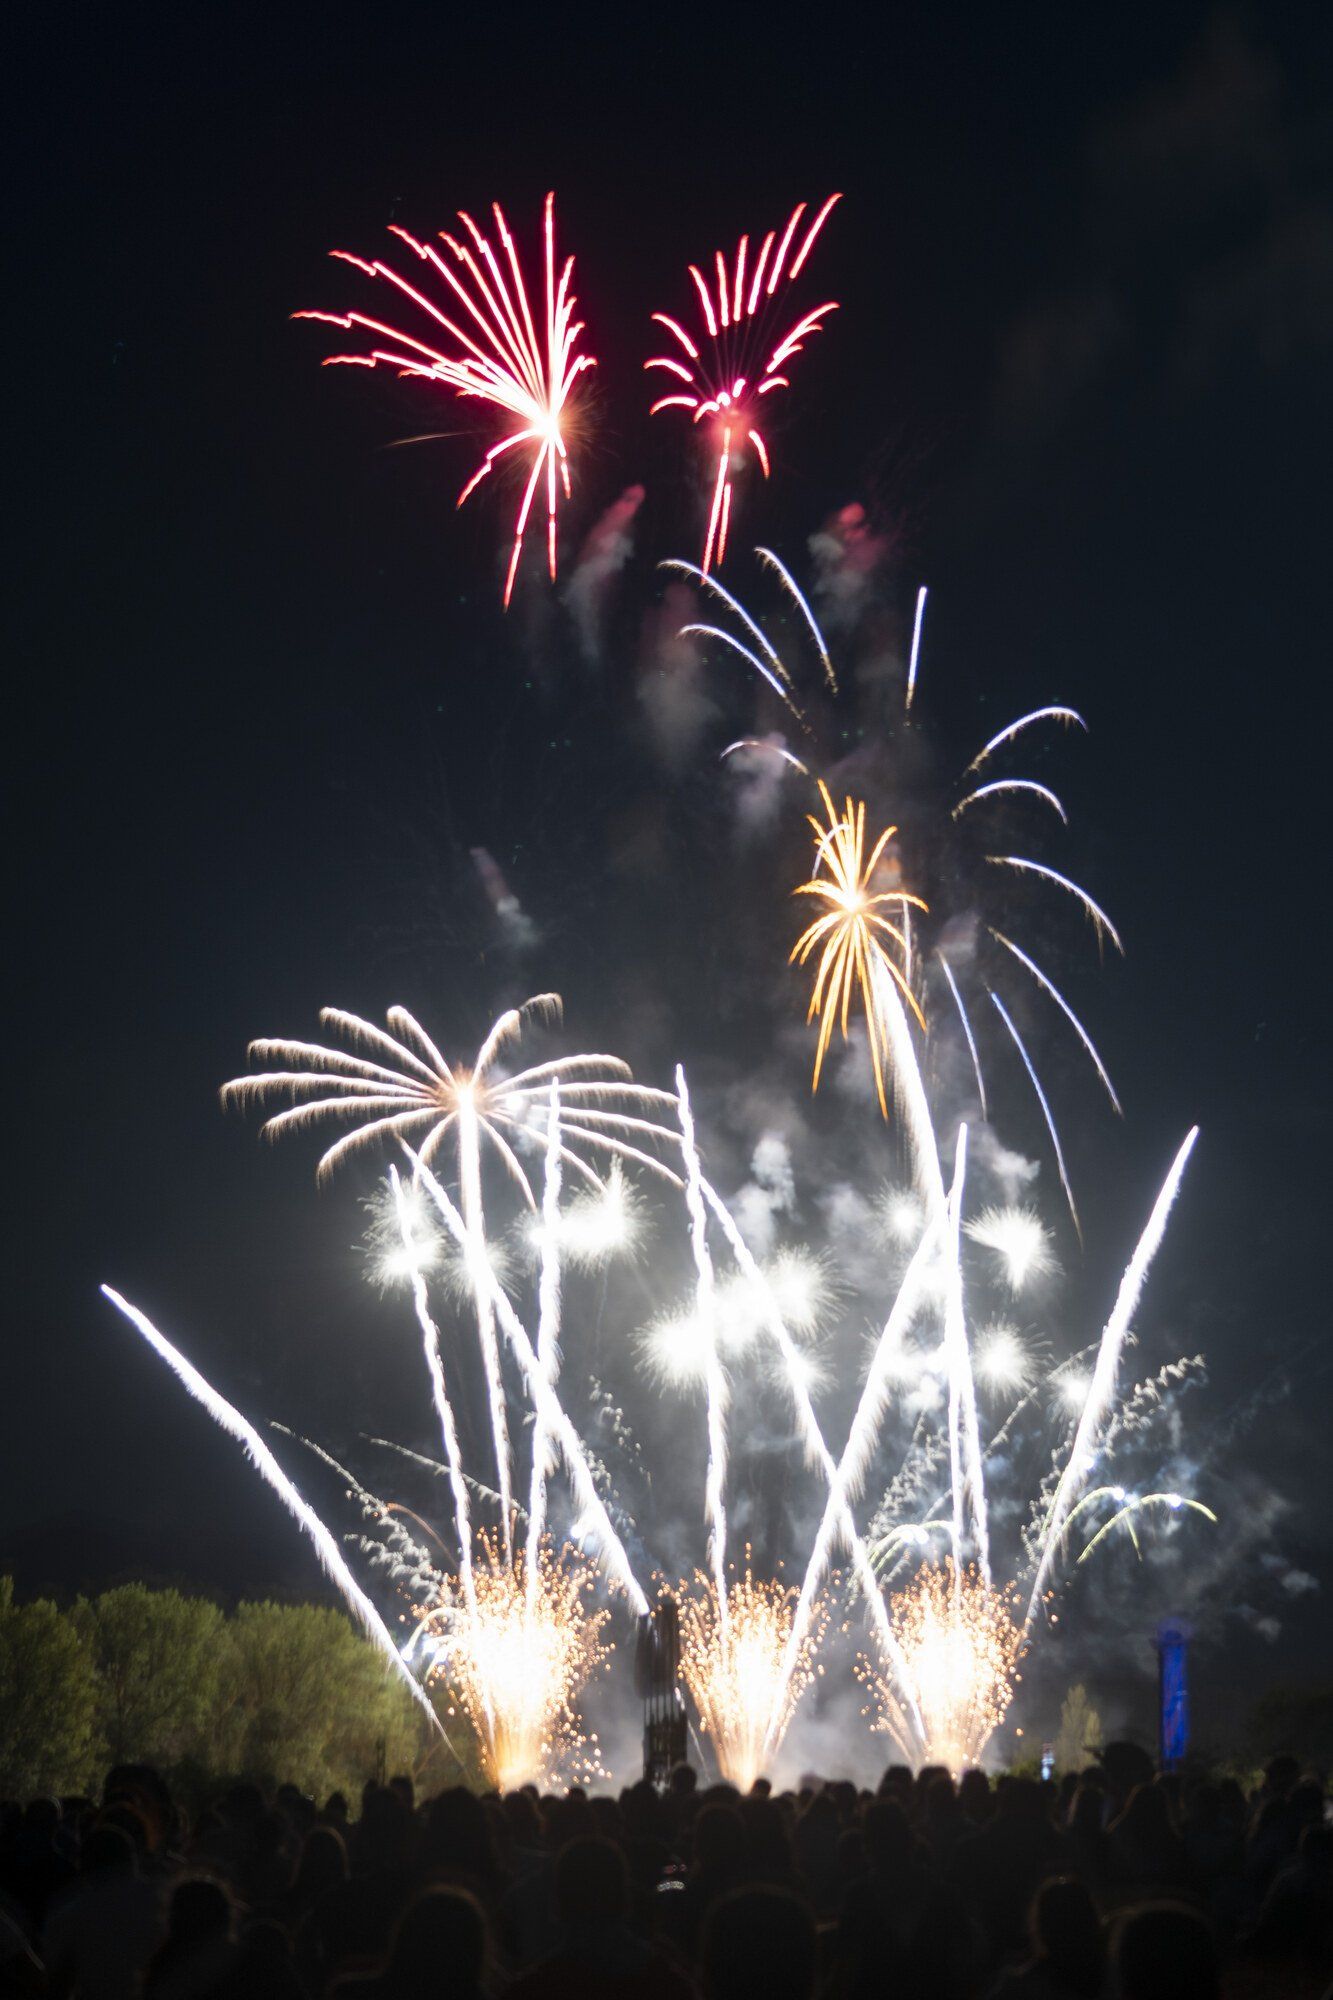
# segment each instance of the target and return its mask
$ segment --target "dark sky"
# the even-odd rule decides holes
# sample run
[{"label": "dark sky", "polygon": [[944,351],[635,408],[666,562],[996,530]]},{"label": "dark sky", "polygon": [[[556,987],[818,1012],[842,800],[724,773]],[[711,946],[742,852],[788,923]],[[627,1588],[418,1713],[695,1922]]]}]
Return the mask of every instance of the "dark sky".
[{"label": "dark sky", "polygon": [[[567,13],[173,6],[26,15],[8,106],[19,146],[8,403],[18,418],[10,743],[11,1241],[0,1541],[29,1583],[68,1588],[143,1569],[225,1591],[310,1588],[314,1569],[253,1480],[95,1291],[105,1277],[143,1304],[242,1406],[344,1444],[362,1423],[426,1442],[411,1362],[362,1279],[354,1183],[317,1195],[310,1146],[268,1152],[215,1102],[253,1033],[310,1034],[326,1000],[376,1015],[400,999],[464,1045],[527,984],[565,992],[573,1046],[623,1046],[659,1082],[682,1055],[719,1094],[748,1050],[727,974],[736,881],[661,823],[710,812],[716,772],[664,773],[648,753],[635,667],[655,557],[695,547],[696,479],[676,433],[643,417],[647,313],[680,298],[685,261],[838,186],[846,197],[820,248],[821,278],[842,302],[782,419],[779,470],[752,523],[793,559],[838,506],[859,501],[892,544],[885,588],[901,614],[923,576],[933,586],[929,654],[951,752],[1038,700],[1068,699],[1094,724],[1089,742],[1060,747],[1077,833],[1067,855],[1123,927],[1127,962],[1071,976],[1127,1101],[1123,1132],[1082,1095],[1071,1152],[1095,1214],[1079,1296],[1100,1312],[1176,1142],[1195,1118],[1205,1134],[1160,1272],[1161,1354],[1206,1347],[1213,1373],[1189,1420],[1219,1427],[1261,1391],[1212,1477],[1266,1524],[1238,1553],[1233,1597],[1254,1615],[1219,1624],[1212,1659],[1251,1688],[1313,1670],[1333,1568],[1328,1522],[1323,825],[1333,273],[1329,37],[1316,9],[911,8]],[[431,422],[397,384],[317,368],[322,338],[287,315],[351,297],[331,245],[377,254],[389,219],[425,232],[498,196],[527,225],[552,184],[600,369],[567,550],[631,481],[649,490],[597,665],[577,661],[564,611],[532,583],[499,615],[503,518],[484,495],[456,517],[468,441],[384,449]],[[468,853],[490,849],[548,941],[521,967],[499,950]],[[749,861],[744,893],[773,898],[773,982],[784,954],[782,885]],[[637,837],[658,842],[627,888],[616,856]]]}]

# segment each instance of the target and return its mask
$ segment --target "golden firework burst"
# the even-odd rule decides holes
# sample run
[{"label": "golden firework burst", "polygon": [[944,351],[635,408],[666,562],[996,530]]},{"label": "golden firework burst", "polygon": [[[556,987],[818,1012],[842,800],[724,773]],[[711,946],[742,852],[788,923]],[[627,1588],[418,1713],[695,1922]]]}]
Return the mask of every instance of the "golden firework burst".
[{"label": "golden firework burst", "polygon": [[792,893],[818,897],[826,907],[807,927],[789,954],[789,963],[805,965],[817,948],[820,952],[806,1021],[820,1020],[812,1087],[816,1091],[835,1022],[846,1040],[853,997],[863,1006],[880,1109],[887,1118],[885,1083],[888,1053],[875,982],[880,970],[896,983],[923,1029],[924,1020],[905,973],[886,948],[886,941],[906,956],[909,948],[906,930],[881,913],[885,907],[927,909],[922,899],[898,889],[875,890],[874,878],[897,827],[886,827],[866,853],[866,805],[848,797],[840,814],[825,783],[817,781],[828,823],[807,815],[817,842],[812,876]]}]

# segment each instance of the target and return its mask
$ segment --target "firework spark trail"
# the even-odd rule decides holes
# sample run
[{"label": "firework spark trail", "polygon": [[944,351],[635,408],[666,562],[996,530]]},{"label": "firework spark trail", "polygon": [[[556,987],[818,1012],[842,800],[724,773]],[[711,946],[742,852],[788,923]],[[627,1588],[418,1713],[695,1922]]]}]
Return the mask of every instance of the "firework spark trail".
[{"label": "firework spark trail", "polygon": [[[389,1450],[430,1471],[438,1477],[448,1478],[450,1469],[446,1463],[414,1450],[396,1441],[367,1433],[361,1433],[362,1438],[371,1445]],[[499,1492],[463,1471],[461,1476],[467,1488],[481,1499],[499,1508]],[[518,1519],[525,1519],[524,1510],[516,1505],[515,1512]]]},{"label": "firework spark trail", "polygon": [[838,693],[837,678],[823,633],[807,599],[784,563],[770,548],[756,546],[755,553],[762,563],[775,573],[790,599],[802,616],[818,651],[826,683],[831,693]]},{"label": "firework spark trail", "polygon": [[[542,1206],[537,1347],[537,1360],[547,1382],[554,1387],[560,1363],[561,1280],[559,1232],[561,1180],[559,1084],[555,1079],[551,1085],[547,1151]],[[550,1470],[550,1440],[539,1413],[534,1419],[526,1569],[529,1592],[536,1589],[540,1575],[539,1550],[545,1523],[547,1478]]]},{"label": "firework spark trail", "polygon": [[1056,1003],[1073,1027],[1095,1067],[1114,1109],[1119,1115],[1123,1115],[1123,1109],[1105,1066],[1086,1029],[1067,1001],[1040,967],[1011,940],[993,927],[989,927],[991,935],[1017,959]]},{"label": "firework spark trail", "polygon": [[573,258],[566,260],[556,278],[554,195],[547,194],[544,215],[545,317],[539,334],[514,241],[498,203],[492,209],[509,277],[491,244],[468,214],[459,212],[472,245],[439,232],[457,267],[399,226],[390,231],[448,286],[473,324],[470,332],[389,265],[337,250],[331,255],[373,279],[384,279],[456,343],[450,354],[364,313],[299,312],[294,317],[367,332],[395,344],[391,347],[372,346],[369,353],[329,355],[324,365],[397,368],[400,374],[438,383],[464,399],[478,400],[513,419],[513,426],[484,454],[481,464],[459,493],[459,507],[512,449],[530,446],[530,468],[518,510],[503,600],[509,606],[532,504],[544,477],[547,517],[547,554],[550,577],[556,579],[558,486],[569,499],[571,486],[565,424],[575,381],[595,360],[576,351],[583,326],[574,320]]},{"label": "firework spark trail", "polygon": [[[1215,1525],[1218,1518],[1215,1512],[1201,1502],[1175,1492],[1161,1492],[1126,1498],[1125,1503],[1094,1534],[1077,1559],[1080,1564],[1086,1561],[1105,1537],[1123,1520],[1141,1560],[1141,1552],[1133,1524],[1134,1515],[1151,1506],[1165,1506],[1173,1515],[1184,1509],[1197,1513]],[[1072,1509],[1066,1523],[1067,1528],[1078,1509]]]},{"label": "firework spark trail", "polygon": [[990,1586],[989,1530],[984,1487],[984,1461],[981,1453],[975,1392],[968,1341],[962,1281],[961,1222],[964,1196],[968,1127],[960,1121],[956,1144],[953,1184],[947,1199],[948,1272],[944,1314],[945,1344],[949,1359],[949,1424],[954,1562],[956,1581],[961,1575],[965,1496],[970,1495],[978,1564],[983,1585]]},{"label": "firework spark trail", "polygon": [[988,1121],[988,1111],[984,1077],[971,1023],[958,985],[945,953],[937,949],[936,956],[941,966],[965,1035],[978,1091],[980,1110],[983,1122]]},{"label": "firework spark trail", "polygon": [[[793,1623],[787,1658],[793,1662],[836,1548],[851,1519],[851,1502],[863,1486],[892,1384],[898,1352],[918,1308],[929,1269],[936,1253],[943,1216],[929,1220],[909,1263],[875,1349],[843,1452],[834,1470],[822,1518],[813,1543]],[[919,1730],[921,1724],[898,1645],[885,1616],[882,1598],[877,1585],[868,1595],[872,1609],[876,1607],[881,1640]]]},{"label": "firework spark trail", "polygon": [[730,269],[720,250],[715,256],[716,286],[695,264],[688,267],[704,320],[696,340],[676,318],[658,311],[651,316],[676,343],[670,354],[652,356],[643,366],[671,376],[668,392],[651,405],[650,415],[676,406],[689,412],[693,426],[712,420],[718,450],[702,566],[705,575],[724,561],[732,508],[734,452],[752,446],[765,479],[771,470],[768,448],[758,423],[762,397],[791,385],[781,370],[823,326],[824,315],[839,308],[830,300],[799,317],[782,336],[773,336],[771,303],[780,285],[797,279],[827,218],[840,196],[834,193],[823,205],[787,263],[806,203],[795,208],[779,243],[776,230],[768,232],[752,267],[747,271],[749,237],[742,237]]},{"label": "firework spark trail", "polygon": [[1109,936],[1118,951],[1124,955],[1124,946],[1116,927],[1101,906],[1080,886],[1056,870],[1027,858],[1010,855],[986,855],[985,860],[990,865],[1033,874],[1061,888],[1078,900],[1091,921],[1100,943],[1103,936]]},{"label": "firework spark trail", "polygon": [[1019,793],[1039,798],[1055,811],[1063,824],[1068,825],[1068,815],[1058,796],[1048,787],[1036,781],[1022,778],[1005,778],[985,784],[963,797],[951,810],[951,818],[958,819],[968,807],[994,796]]},{"label": "firework spark trail", "polygon": [[940,1244],[953,1243],[950,1298],[957,1284],[959,1302],[945,1312],[945,1342],[948,1359],[950,1408],[957,1413],[960,1436],[955,1442],[955,1426],[951,1423],[951,1460],[954,1464],[953,1519],[962,1520],[964,1504],[969,1505],[978,1553],[988,1580],[988,1529],[986,1496],[975,1389],[966,1330],[961,1308],[961,1266],[958,1251],[958,1227],[961,1221],[964,1128],[960,1127],[958,1158],[955,1171],[956,1216],[950,1214],[951,1195],[946,1195],[933,1123],[908,1019],[893,983],[877,973],[873,993],[889,1047],[894,1081],[911,1143],[918,1185],[925,1198],[928,1216],[935,1223]]},{"label": "firework spark trail", "polygon": [[[651,1607],[635,1575],[627,1554],[594,1483],[588,1461],[573,1424],[545,1376],[528,1335],[502,1286],[488,1268],[486,1274],[491,1301],[500,1325],[518,1361],[529,1394],[545,1428],[560,1450],[581,1513],[591,1518],[599,1540],[602,1559],[612,1579],[624,1589],[636,1612],[642,1615]],[[466,1253],[467,1233],[462,1217],[438,1179],[406,1142],[401,1142],[459,1249]]]},{"label": "firework spark trail", "polygon": [[696,1270],[696,1318],[702,1330],[704,1343],[708,1446],[705,1507],[709,1522],[708,1551],[713,1573],[720,1627],[725,1638],[728,1619],[725,1490],[727,1466],[727,1382],[718,1351],[715,1315],[714,1275],[707,1242],[707,1220],[702,1192],[702,1173],[696,1145],[694,1124],[683,1066],[677,1066],[675,1078],[686,1175],[686,1201],[690,1224],[691,1248]]},{"label": "firework spark trail", "polygon": [[453,1408],[448,1396],[439,1331],[430,1309],[426,1282],[412,1230],[411,1214],[396,1165],[390,1165],[389,1176],[401,1238],[409,1267],[416,1316],[420,1329],[436,1412],[440,1422],[448,1476],[454,1507],[459,1556],[460,1584],[470,1605],[475,1603],[472,1569],[472,1532],[469,1496],[462,1470],[462,1461]]},{"label": "firework spark trail", "polygon": [[1100,1432],[1110,1412],[1120,1358],[1148,1271],[1159,1246],[1199,1129],[1196,1125],[1189,1131],[1176,1156],[1123,1277],[1111,1315],[1107,1320],[1069,1456],[1052,1500],[1042,1534],[1040,1557],[1024,1624],[1024,1635],[1030,1632],[1076,1491],[1090,1473],[1096,1456]]},{"label": "firework spark trail", "polygon": [[979,770],[997,750],[1028,727],[1048,719],[1075,726],[1087,731],[1087,724],[1081,716],[1071,708],[1061,705],[1048,705],[1028,713],[1007,725],[987,742],[966,767],[965,776]]},{"label": "firework spark trail", "polygon": [[1060,1179],[1076,1234],[1082,1242],[1081,1224],[1074,1198],[1057,1126],[1052,1109],[1033,1062],[1015,1024],[999,998],[992,990],[987,989],[989,996],[1017,1049],[1039,1103],[1053,1147]]},{"label": "firework spark trail", "polygon": [[470,1093],[460,1093],[457,1129],[459,1169],[460,1207],[468,1238],[463,1253],[473,1296],[499,1490],[502,1534],[507,1555],[512,1556],[512,1470],[505,1395],[499,1349],[487,1283],[490,1271],[481,1188],[480,1123]]},{"label": "firework spark trail", "polygon": [[[389,1562],[399,1565],[390,1572],[397,1577],[406,1569],[414,1592],[438,1591],[444,1575],[423,1546],[417,1543],[404,1525],[404,1517],[420,1527],[443,1549],[443,1544],[428,1523],[403,1504],[387,1502],[364,1486],[353,1473],[320,1444],[283,1424],[272,1421],[270,1427],[300,1444],[344,1479],[349,1495],[356,1500],[365,1519],[373,1522],[386,1538],[381,1542],[369,1536],[358,1537],[359,1546],[369,1552],[375,1562]],[[410,1646],[403,1649],[403,1658],[410,1655]]]},{"label": "firework spark trail", "polygon": [[746,737],[737,740],[725,747],[719,755],[721,761],[741,751],[761,752],[775,755],[807,778],[811,775],[808,767],[781,743],[764,738]]},{"label": "firework spark trail", "polygon": [[905,713],[910,714],[917,678],[924,617],[928,594],[926,585],[921,585],[918,589],[905,695]]},{"label": "firework spark trail", "polygon": [[146,1316],[108,1284],[100,1286],[102,1293],[134,1326],[221,1428],[240,1442],[261,1477],[268,1483],[314,1546],[324,1570],[337,1585],[351,1611],[447,1744],[448,1737],[429,1699],[404,1662],[393,1639],[371,1600],[356,1582],[330,1531],[300,1494],[254,1426],[207,1382],[200,1372],[160,1333]]},{"label": "firework spark trail", "polygon": [[[703,1179],[700,1192],[719,1223],[738,1264],[759,1298],[764,1324],[785,1362],[784,1376],[800,1426],[808,1462],[822,1470],[832,1497],[838,1480],[838,1467],[827,1445],[811,1399],[798,1350],[786,1326],[770,1286],[727,1207],[710,1183]],[[893,1635],[864,1542],[857,1529],[845,1491],[836,1508],[832,1534],[851,1554],[857,1578],[876,1619],[882,1642],[891,1646]],[[801,1592],[784,1660],[784,1683],[795,1673],[822,1575],[808,1591]],[[781,1713],[781,1704],[774,1705],[765,1744],[771,1749]]]}]

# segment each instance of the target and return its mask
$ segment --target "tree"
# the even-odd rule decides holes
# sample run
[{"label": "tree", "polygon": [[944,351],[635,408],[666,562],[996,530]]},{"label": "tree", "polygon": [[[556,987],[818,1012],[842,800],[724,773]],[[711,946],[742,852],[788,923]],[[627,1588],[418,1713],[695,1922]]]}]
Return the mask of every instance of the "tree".
[{"label": "tree", "polygon": [[91,1644],[97,1671],[97,1720],[101,1746],[109,1763],[147,1761],[171,1768],[198,1756],[206,1740],[215,1703],[225,1621],[221,1610],[207,1599],[186,1597],[173,1589],[154,1589],[132,1582],[75,1604],[73,1618]]},{"label": "tree", "polygon": [[1081,1684],[1074,1684],[1068,1691],[1063,1702],[1059,1728],[1054,1747],[1055,1767],[1058,1772],[1080,1772],[1092,1762],[1102,1742],[1101,1720],[1091,1705],[1086,1688]]},{"label": "tree", "polygon": [[92,1776],[96,1689],[92,1650],[71,1619],[47,1599],[16,1605],[11,1577],[0,1577],[0,1795],[24,1799],[38,1794],[77,1791]]},{"label": "tree", "polygon": [[389,1771],[416,1771],[429,1751],[423,1720],[411,1697],[374,1648],[339,1611],[313,1606],[285,1606],[267,1602],[241,1604],[226,1626],[226,1646],[219,1673],[218,1729],[210,1760],[214,1769],[229,1769],[269,1783],[286,1778],[321,1796],[333,1789],[356,1790],[383,1765]]}]

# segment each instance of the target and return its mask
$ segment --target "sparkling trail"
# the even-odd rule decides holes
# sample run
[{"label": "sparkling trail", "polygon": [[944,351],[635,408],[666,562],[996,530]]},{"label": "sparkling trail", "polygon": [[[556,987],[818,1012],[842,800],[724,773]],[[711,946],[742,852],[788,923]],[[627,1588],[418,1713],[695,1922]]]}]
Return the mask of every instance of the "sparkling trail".
[{"label": "sparkling trail", "polygon": [[707,1242],[707,1221],[702,1190],[702,1173],[696,1145],[694,1124],[683,1066],[678,1066],[675,1075],[686,1177],[686,1201],[690,1224],[691,1248],[696,1270],[696,1316],[703,1334],[708,1443],[705,1508],[710,1523],[708,1549],[712,1567],[719,1622],[725,1637],[728,1615],[726,1564],[726,1536],[725,1487],[727,1468],[727,1382],[718,1351],[715,1319],[714,1274]]},{"label": "sparkling trail", "polygon": [[[614,1581],[624,1589],[636,1612],[642,1614],[651,1608],[597,1489],[574,1426],[541,1369],[532,1343],[505,1292],[488,1268],[483,1274],[498,1321],[517,1359],[530,1396],[542,1419],[543,1425],[559,1447],[580,1510],[595,1522],[602,1560]],[[439,1180],[404,1141],[404,1148],[460,1251],[467,1254],[468,1242],[464,1221]]]},{"label": "sparkling trail", "polygon": [[991,927],[991,935],[1023,965],[1057,1004],[1073,1027],[1095,1067],[1113,1107],[1118,1114],[1123,1115],[1122,1106],[1103,1062],[1087,1031],[1064,997],[1038,965],[1019,947],[999,931]]},{"label": "sparkling trail", "polygon": [[1082,1241],[1081,1225],[1073,1195],[1059,1134],[1051,1107],[1034,1065],[1020,1034],[1000,999],[993,991],[987,989],[991,1000],[1005,1025],[1020,1055],[1039,1103],[1051,1140],[1062,1185],[1076,1233]]},{"label": "sparkling trail", "polygon": [[[560,1227],[561,1159],[559,1084],[554,1078],[551,1084],[540,1243],[539,1309],[536,1357],[546,1379],[553,1388],[559,1372],[561,1317]],[[529,1592],[536,1590],[540,1577],[540,1545],[545,1526],[547,1478],[550,1470],[550,1441],[540,1412],[534,1418],[526,1570]]]},{"label": "sparkling trail", "polygon": [[1055,1491],[1042,1533],[1041,1554],[1023,1628],[1026,1635],[1034,1622],[1044,1588],[1078,1486],[1085,1480],[1094,1462],[1100,1433],[1110,1411],[1121,1353],[1153,1258],[1159,1246],[1199,1129],[1196,1125],[1189,1131],[1174,1160],[1123,1277],[1113,1309],[1107,1321],[1069,1456]]},{"label": "sparkling trail", "polygon": [[919,653],[928,592],[926,585],[921,585],[918,591],[916,602],[913,631],[905,696],[905,713],[910,714],[918,673]]},{"label": "sparkling trail", "polygon": [[337,1585],[352,1612],[444,1740],[449,1740],[430,1700],[403,1661],[398,1648],[371,1600],[356,1582],[331,1532],[297,1490],[256,1428],[216,1391],[190,1362],[162,1335],[145,1315],[109,1285],[103,1284],[100,1291],[134,1326],[221,1428],[240,1442],[261,1477],[268,1483],[314,1546],[323,1569]]},{"label": "sparkling trail", "polygon": [[400,1233],[408,1262],[416,1315],[422,1335],[424,1352],[443,1440],[447,1473],[454,1506],[459,1555],[460,1584],[471,1603],[473,1598],[471,1512],[453,1409],[448,1395],[438,1328],[430,1311],[427,1287],[412,1231],[410,1211],[395,1164],[390,1166],[389,1175]]}]

